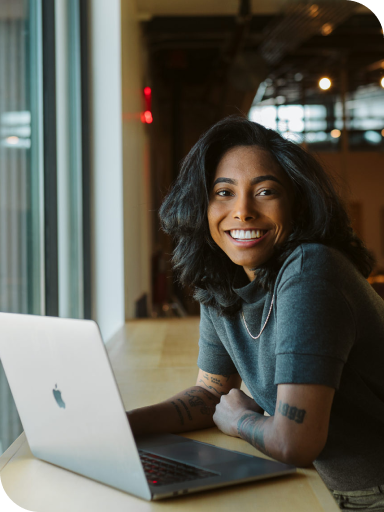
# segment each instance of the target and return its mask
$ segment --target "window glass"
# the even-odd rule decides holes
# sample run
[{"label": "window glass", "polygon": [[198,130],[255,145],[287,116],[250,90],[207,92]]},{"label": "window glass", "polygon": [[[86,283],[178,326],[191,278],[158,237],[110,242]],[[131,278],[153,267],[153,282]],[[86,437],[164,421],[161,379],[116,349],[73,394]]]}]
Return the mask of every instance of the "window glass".
[{"label": "window glass", "polygon": [[[328,96],[326,104],[288,105],[275,105],[270,103],[274,101],[278,102],[279,98],[266,100],[250,108],[249,118],[269,128],[275,129],[283,136],[299,143],[303,142],[317,150],[331,151],[340,150],[340,141],[343,122],[342,104],[339,96]],[[362,86],[352,93],[347,94],[346,105],[346,125],[348,132],[348,146],[351,151],[382,149],[384,145],[384,89],[378,85],[372,84],[367,86]]]},{"label": "window glass", "polygon": [[[42,100],[41,25],[40,0],[12,0],[12,2],[0,2],[0,311],[7,312],[41,314],[44,310],[44,277],[42,215]],[[22,428],[3,369],[0,363],[0,455],[21,432]]]}]

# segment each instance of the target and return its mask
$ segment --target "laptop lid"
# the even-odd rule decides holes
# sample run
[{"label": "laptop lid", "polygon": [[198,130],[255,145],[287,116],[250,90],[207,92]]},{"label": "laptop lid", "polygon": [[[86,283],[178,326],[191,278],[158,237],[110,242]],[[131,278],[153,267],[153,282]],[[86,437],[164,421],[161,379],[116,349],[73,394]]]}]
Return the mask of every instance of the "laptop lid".
[{"label": "laptop lid", "polygon": [[151,499],[151,493],[141,464],[136,446],[99,329],[94,321],[4,313],[0,313],[0,357],[32,452],[36,457],[145,499]]}]

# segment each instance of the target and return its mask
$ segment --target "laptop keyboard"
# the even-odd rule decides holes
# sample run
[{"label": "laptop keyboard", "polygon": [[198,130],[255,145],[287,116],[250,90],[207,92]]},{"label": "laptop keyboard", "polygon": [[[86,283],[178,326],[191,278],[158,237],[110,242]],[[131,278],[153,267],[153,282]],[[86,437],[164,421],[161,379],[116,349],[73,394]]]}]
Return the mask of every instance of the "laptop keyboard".
[{"label": "laptop keyboard", "polygon": [[145,473],[147,480],[150,485],[159,486],[185,482],[191,480],[202,479],[221,474],[215,472],[206,470],[176,461],[140,450],[139,451],[140,457]]}]

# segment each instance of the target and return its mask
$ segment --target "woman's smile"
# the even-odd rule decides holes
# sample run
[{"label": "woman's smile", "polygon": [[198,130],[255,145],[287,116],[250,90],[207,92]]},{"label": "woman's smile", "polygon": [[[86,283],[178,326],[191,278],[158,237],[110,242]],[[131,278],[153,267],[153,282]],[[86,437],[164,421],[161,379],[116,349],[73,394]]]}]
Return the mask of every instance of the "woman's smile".
[{"label": "woman's smile", "polygon": [[244,230],[231,230],[226,232],[230,237],[232,239],[233,243],[239,245],[237,246],[251,247],[261,242],[268,234],[268,230],[249,229]]},{"label": "woman's smile", "polygon": [[234,263],[242,266],[251,280],[255,277],[252,269],[257,268],[264,263],[272,256],[275,246],[285,241],[291,232],[292,226],[292,210],[293,196],[292,187],[286,175],[279,165],[268,152],[255,146],[239,146],[227,151],[218,164],[211,189],[208,210],[208,219],[211,236],[216,243]]}]

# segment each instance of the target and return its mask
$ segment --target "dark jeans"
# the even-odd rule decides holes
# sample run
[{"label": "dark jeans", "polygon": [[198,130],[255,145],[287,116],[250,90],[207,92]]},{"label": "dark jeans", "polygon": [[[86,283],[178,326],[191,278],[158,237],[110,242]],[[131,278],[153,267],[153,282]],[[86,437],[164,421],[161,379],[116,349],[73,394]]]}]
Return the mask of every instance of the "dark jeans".
[{"label": "dark jeans", "polygon": [[384,485],[357,491],[331,491],[334,497],[341,510],[346,510],[360,512],[384,512]]}]

